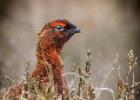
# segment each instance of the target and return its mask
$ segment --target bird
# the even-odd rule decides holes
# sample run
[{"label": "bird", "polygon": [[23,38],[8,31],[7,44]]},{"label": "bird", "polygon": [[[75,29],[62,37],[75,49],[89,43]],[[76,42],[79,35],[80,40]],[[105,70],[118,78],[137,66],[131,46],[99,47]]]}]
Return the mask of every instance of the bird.
[{"label": "bird", "polygon": [[45,83],[49,81],[48,72],[49,68],[48,70],[49,63],[51,65],[53,73],[54,83],[56,85],[58,93],[63,95],[63,92],[68,92],[64,90],[67,88],[65,87],[66,83],[62,76],[63,70],[63,61],[61,56],[61,52],[65,43],[76,33],[79,33],[80,31],[80,29],[76,26],[67,20],[65,19],[57,19],[57,20],[50,22],[44,26],[44,27],[39,34],[39,40],[37,48],[37,64],[35,69],[32,75],[33,77],[39,81],[39,83],[43,85],[43,83]]},{"label": "bird", "polygon": [[[61,54],[62,54],[62,50],[65,44],[74,34],[79,33],[80,33],[80,28],[79,28],[75,25],[69,21],[65,19],[57,19],[52,21],[51,21],[46,24],[45,25],[42,29],[40,33],[38,35],[37,53],[36,55],[37,57],[37,62],[35,68],[32,73],[31,76],[33,78],[39,83],[39,88],[43,89],[47,83],[47,82],[51,81],[49,79],[49,67],[51,67],[54,84],[56,87],[57,93],[62,96],[62,100],[68,100],[66,96],[68,93],[68,89],[66,80],[62,77],[64,67],[63,60]],[[9,90],[13,94],[13,92],[17,92],[13,95],[20,95],[22,90],[22,85],[26,85],[22,83],[17,85],[13,88]]]}]

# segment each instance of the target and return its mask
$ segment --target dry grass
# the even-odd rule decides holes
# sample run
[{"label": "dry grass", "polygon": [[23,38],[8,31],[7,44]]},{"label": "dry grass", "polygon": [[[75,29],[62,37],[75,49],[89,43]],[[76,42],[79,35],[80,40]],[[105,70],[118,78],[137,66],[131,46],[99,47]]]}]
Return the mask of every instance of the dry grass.
[{"label": "dry grass", "polygon": [[[77,68],[75,64],[73,65],[72,70],[71,72],[65,73],[64,72],[63,76],[69,75],[72,76],[72,80],[71,78],[69,85],[68,83],[69,89],[69,100],[96,100],[96,97],[98,90],[94,88],[91,82],[91,61],[92,63],[91,55],[93,54],[93,50],[89,49],[86,53],[86,57],[85,66],[82,70],[82,68]],[[29,70],[30,62],[28,59],[25,71],[25,78],[26,76],[24,83],[26,84],[22,89],[22,93],[18,99],[16,98],[11,99],[8,95],[9,95],[7,90],[5,89],[1,90],[2,96],[2,100],[62,100],[62,96],[58,96],[58,94],[54,85],[54,79],[52,73],[52,68],[50,64],[49,69],[49,79],[50,81],[46,84],[46,88],[43,89],[45,90],[40,90],[39,85],[39,84],[36,80],[32,78],[30,73]],[[128,61],[128,66],[129,68],[127,76],[125,80],[121,77],[119,69],[119,66],[118,68],[118,72],[119,76],[118,85],[116,82],[116,86],[118,86],[118,93],[114,94],[118,97],[113,99],[120,100],[136,100],[135,96],[136,92],[136,88],[140,85],[140,82],[136,82],[135,79],[136,76],[135,75],[134,70],[136,69],[137,61],[137,57],[135,57],[133,50],[130,50],[127,57]],[[6,74],[6,76],[10,83],[11,81],[11,80]],[[78,81],[75,82],[75,77],[78,77]],[[128,80],[132,82],[130,84],[128,81]],[[41,92],[44,91],[43,93]]]}]

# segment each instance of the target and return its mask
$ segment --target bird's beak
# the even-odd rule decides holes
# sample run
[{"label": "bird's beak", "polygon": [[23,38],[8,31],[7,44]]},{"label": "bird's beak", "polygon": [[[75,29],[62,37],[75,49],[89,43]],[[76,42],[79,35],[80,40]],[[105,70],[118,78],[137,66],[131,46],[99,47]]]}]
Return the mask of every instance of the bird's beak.
[{"label": "bird's beak", "polygon": [[80,28],[76,28],[75,31],[75,33],[80,33]]}]

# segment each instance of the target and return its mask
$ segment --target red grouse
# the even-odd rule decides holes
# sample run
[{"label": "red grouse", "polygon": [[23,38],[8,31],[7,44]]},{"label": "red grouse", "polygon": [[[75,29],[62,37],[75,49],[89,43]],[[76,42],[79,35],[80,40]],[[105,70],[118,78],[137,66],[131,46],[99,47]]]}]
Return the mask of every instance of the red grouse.
[{"label": "red grouse", "polygon": [[[46,83],[49,82],[49,78],[48,74],[49,70],[49,66],[53,67],[52,68],[52,75],[54,79],[54,84],[59,95],[62,95],[62,99],[65,100],[65,96],[68,91],[67,92],[67,87],[66,82],[62,76],[63,70],[63,61],[61,57],[61,52],[64,45],[75,33],[79,33],[80,31],[81,30],[67,20],[65,19],[57,19],[57,20],[50,22],[44,26],[44,27],[39,34],[39,41],[37,47],[37,62],[36,67],[32,74],[32,78],[39,82],[39,88],[42,89],[44,88]],[[23,84],[24,82],[20,84],[19,84],[14,87],[10,87],[9,90],[8,94],[10,95],[9,98],[13,96],[14,98],[14,96],[18,98],[22,93],[22,89],[24,85],[25,88],[25,84]],[[1,95],[0,98],[1,100]]]}]

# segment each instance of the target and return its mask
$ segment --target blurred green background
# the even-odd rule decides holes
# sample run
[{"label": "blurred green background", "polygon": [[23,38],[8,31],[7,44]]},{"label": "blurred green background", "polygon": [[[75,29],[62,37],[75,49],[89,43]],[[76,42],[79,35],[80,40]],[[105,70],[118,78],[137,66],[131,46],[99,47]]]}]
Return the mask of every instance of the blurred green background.
[{"label": "blurred green background", "polygon": [[[0,88],[3,88],[9,86],[8,82],[5,77],[6,74],[10,76],[14,80],[18,81],[24,79],[24,72],[26,63],[26,59],[31,58],[31,71],[34,67],[36,62],[36,52],[37,34],[46,23],[55,19],[59,18],[63,18],[67,19],[81,28],[81,33],[74,36],[65,46],[63,50],[63,56],[65,67],[65,71],[70,71],[73,64],[75,62],[77,66],[84,66],[85,56],[85,51],[89,48],[93,48],[96,52],[93,58],[93,68],[92,66],[93,77],[95,86],[99,86],[112,87],[116,89],[115,85],[117,81],[116,73],[111,72],[112,68],[112,64],[117,55],[119,55],[118,62],[121,67],[121,71],[123,76],[125,76],[128,69],[127,64],[127,54],[130,49],[134,49],[136,56],[140,58],[140,22],[140,0],[0,0],[0,54]],[[140,72],[139,63],[140,60],[138,60],[138,64],[136,72],[137,76],[137,80],[140,80],[139,73]],[[100,99],[105,98],[111,98],[104,94]]]}]

